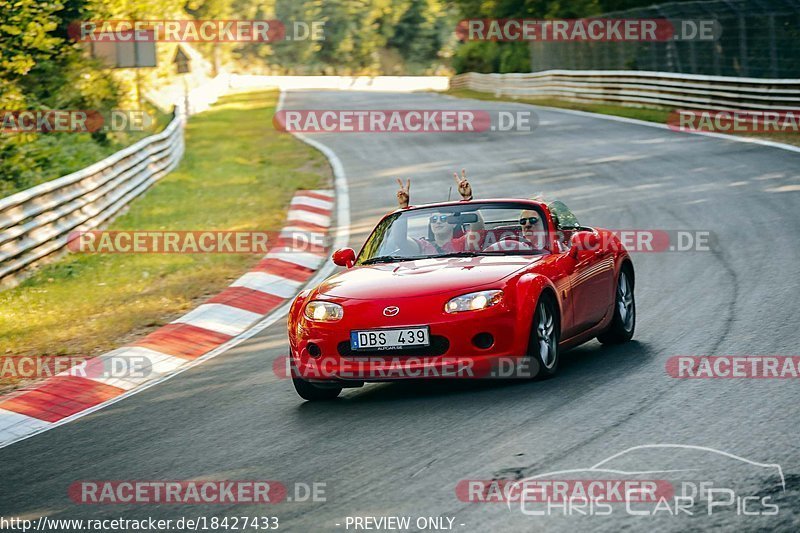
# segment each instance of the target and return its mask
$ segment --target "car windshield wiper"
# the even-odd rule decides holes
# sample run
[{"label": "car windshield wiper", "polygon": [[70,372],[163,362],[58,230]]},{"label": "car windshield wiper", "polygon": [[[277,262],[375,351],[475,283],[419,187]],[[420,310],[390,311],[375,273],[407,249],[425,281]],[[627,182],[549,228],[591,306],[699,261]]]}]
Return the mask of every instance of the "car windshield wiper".
[{"label": "car windshield wiper", "polygon": [[454,252],[440,255],[430,256],[428,257],[434,258],[438,258],[461,257],[476,257],[480,255],[480,252],[466,251],[462,251],[458,252]]},{"label": "car windshield wiper", "polygon": [[460,257],[498,256],[509,255],[531,255],[541,253],[533,250],[510,250],[508,251],[498,250],[496,251],[483,251],[477,252],[469,251],[455,252],[442,255],[432,256],[431,257],[439,258]]},{"label": "car windshield wiper", "polygon": [[379,256],[375,257],[362,261],[362,265],[374,264],[379,263],[389,263],[407,261],[427,258],[424,256],[420,256],[414,257],[387,255],[389,256]]}]

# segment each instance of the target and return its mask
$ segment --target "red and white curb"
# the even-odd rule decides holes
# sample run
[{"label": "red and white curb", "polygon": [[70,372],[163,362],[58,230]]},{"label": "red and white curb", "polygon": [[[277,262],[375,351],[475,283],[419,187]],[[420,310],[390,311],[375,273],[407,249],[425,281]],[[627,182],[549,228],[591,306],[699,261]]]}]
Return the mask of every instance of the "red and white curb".
[{"label": "red and white curb", "polygon": [[[253,269],[242,276],[221,293],[171,323],[160,328],[132,345],[123,347],[90,360],[85,369],[67,371],[0,398],[0,447],[72,420],[167,378],[229,348],[233,343],[265,323],[270,324],[278,319],[267,322],[264,318],[283,307],[312,277],[328,258],[326,248],[318,253],[296,250],[284,244],[272,249]],[[330,226],[334,205],[334,192],[329,190],[297,191],[291,202],[284,232],[301,231],[308,234],[318,242],[324,242]],[[146,364],[149,371],[144,377],[87,377],[103,375],[104,362],[128,356]],[[338,190],[344,178],[336,173]]]}]

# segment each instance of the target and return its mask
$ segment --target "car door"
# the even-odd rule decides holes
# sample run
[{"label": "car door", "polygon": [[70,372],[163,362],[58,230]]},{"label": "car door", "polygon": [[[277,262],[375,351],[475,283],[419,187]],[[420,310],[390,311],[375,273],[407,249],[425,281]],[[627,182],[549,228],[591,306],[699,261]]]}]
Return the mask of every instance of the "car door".
[{"label": "car door", "polygon": [[611,307],[611,298],[613,294],[614,272],[614,260],[613,253],[605,247],[601,247],[595,250],[585,250],[569,249],[568,256],[572,259],[573,265],[570,281],[572,296],[574,324],[576,334],[597,324],[605,317]]}]

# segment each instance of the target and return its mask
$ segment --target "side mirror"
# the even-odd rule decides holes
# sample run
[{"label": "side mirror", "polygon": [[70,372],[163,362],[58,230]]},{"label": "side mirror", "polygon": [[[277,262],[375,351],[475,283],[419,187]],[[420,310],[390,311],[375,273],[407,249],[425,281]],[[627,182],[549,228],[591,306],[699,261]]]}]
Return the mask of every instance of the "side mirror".
[{"label": "side mirror", "polygon": [[335,251],[332,256],[332,260],[336,265],[345,267],[350,268],[354,265],[355,261],[355,251],[351,248],[344,248]]},{"label": "side mirror", "polygon": [[600,239],[598,234],[592,231],[580,231],[573,234],[570,239],[571,253],[575,255],[580,252],[595,251],[599,251],[600,247]]}]

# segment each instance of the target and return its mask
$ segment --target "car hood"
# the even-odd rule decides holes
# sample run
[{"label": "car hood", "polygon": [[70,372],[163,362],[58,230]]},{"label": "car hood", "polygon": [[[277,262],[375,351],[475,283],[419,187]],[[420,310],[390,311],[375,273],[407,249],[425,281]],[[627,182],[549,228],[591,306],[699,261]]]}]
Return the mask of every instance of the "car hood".
[{"label": "car hood", "polygon": [[480,257],[426,259],[396,263],[358,266],[334,275],[323,282],[318,288],[318,294],[326,296],[355,299],[369,299],[411,297],[429,294],[437,294],[462,289],[476,288],[499,281],[539,260],[543,256],[478,256]]}]

